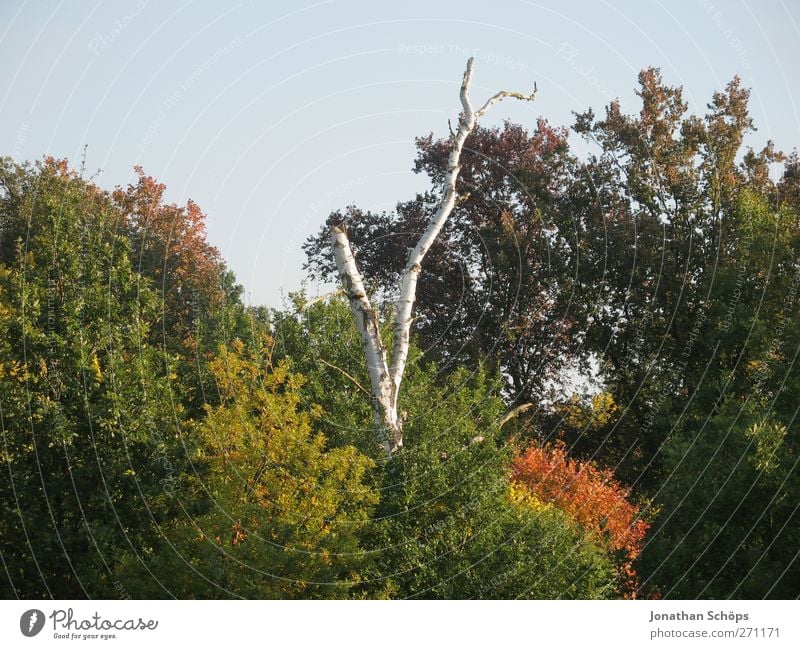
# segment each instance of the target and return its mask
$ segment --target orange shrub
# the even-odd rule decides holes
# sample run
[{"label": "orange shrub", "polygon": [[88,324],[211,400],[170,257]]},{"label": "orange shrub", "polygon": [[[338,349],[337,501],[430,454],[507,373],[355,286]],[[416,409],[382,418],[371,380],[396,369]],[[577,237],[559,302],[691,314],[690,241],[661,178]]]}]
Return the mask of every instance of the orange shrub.
[{"label": "orange shrub", "polygon": [[554,505],[569,515],[580,525],[596,536],[606,548],[622,561],[621,568],[626,589],[634,592],[636,585],[636,577],[631,564],[641,551],[643,539],[649,527],[647,522],[639,518],[640,508],[629,501],[630,492],[614,479],[611,470],[600,470],[592,464],[568,458],[563,441],[552,445],[531,446],[515,458],[512,469],[512,480],[514,484],[527,490],[540,502]]}]

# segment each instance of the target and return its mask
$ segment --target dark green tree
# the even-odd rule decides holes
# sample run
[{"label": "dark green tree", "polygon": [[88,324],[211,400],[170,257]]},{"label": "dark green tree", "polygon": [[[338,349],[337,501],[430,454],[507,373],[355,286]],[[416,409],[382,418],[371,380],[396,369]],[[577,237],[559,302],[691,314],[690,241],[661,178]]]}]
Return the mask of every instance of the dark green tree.
[{"label": "dark green tree", "polygon": [[1,592],[8,597],[116,597],[121,589],[114,577],[114,565],[121,552],[139,552],[154,523],[166,520],[177,507],[175,493],[183,467],[184,444],[180,403],[171,399],[170,356],[146,343],[158,317],[157,299],[148,282],[135,272],[130,259],[130,244],[121,227],[119,213],[106,194],[68,169],[66,163],[49,159],[34,165],[18,165],[5,158],[0,164],[0,331],[2,354],[0,369],[1,460],[5,477],[0,483],[0,548],[6,573]]}]

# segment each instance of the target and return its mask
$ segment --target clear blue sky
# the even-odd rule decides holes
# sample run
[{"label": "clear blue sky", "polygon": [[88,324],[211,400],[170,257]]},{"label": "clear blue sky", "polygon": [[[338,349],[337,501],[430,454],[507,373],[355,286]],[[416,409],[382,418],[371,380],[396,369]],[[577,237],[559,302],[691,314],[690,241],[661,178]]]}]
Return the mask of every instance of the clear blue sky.
[{"label": "clear blue sky", "polygon": [[209,235],[243,283],[251,303],[279,304],[281,290],[295,290],[301,284],[302,240],[317,229],[330,210],[353,202],[372,209],[389,208],[425,185],[411,170],[414,137],[431,132],[444,136],[448,118],[458,113],[457,89],[467,56],[476,56],[475,101],[499,89],[528,90],[536,80],[540,97],[534,105],[500,104],[488,122],[509,118],[532,127],[540,114],[556,124],[571,124],[571,111],[602,107],[617,96],[629,112],[639,109],[632,96],[638,69],[659,65],[667,82],[683,85],[692,109],[702,110],[712,94],[737,73],[752,90],[751,109],[759,130],[751,141],[759,146],[770,137],[785,151],[800,145],[800,3],[796,0],[729,2],[723,0],[576,2],[501,0],[482,2],[422,1],[390,2],[339,0],[324,2],[174,2],[127,0],[116,2],[3,2],[0,6],[0,154],[23,160],[50,154],[78,162],[82,145],[88,144],[88,168],[104,170],[97,182],[107,188],[131,182],[135,163],[168,185],[168,199],[181,202],[191,197],[207,211]]}]

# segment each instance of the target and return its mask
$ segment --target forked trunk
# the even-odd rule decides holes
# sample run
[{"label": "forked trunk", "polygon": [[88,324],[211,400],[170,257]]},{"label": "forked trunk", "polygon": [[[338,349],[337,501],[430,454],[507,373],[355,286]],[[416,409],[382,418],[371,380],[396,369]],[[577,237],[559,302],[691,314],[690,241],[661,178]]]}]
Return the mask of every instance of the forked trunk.
[{"label": "forked trunk", "polygon": [[457,193],[456,185],[460,167],[460,157],[467,138],[474,131],[478,119],[495,103],[505,97],[512,97],[528,101],[535,99],[536,89],[529,95],[504,91],[499,92],[492,97],[478,110],[473,110],[469,95],[474,59],[469,58],[460,91],[462,110],[458,129],[452,139],[453,144],[444,181],[444,192],[438,208],[431,218],[427,228],[414,248],[410,250],[406,266],[400,281],[399,294],[394,311],[394,341],[390,364],[380,333],[380,323],[367,294],[345,230],[335,226],[331,228],[331,244],[343,289],[348,298],[363,343],[370,379],[375,420],[380,442],[388,459],[403,443],[402,422],[398,415],[398,395],[404,375],[410,342],[410,332],[418,279],[424,259],[453,209]]}]

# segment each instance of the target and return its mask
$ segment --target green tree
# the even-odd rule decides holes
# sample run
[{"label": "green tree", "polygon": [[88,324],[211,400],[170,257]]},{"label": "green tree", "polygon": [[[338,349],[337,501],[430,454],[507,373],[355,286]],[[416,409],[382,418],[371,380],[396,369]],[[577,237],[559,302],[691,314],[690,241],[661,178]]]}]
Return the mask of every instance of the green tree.
[{"label": "green tree", "polygon": [[364,478],[374,463],[351,446],[328,449],[324,436],[313,431],[310,412],[299,412],[301,376],[290,372],[284,362],[273,364],[269,340],[255,352],[236,339],[229,348],[224,345],[210,367],[222,399],[218,406],[207,406],[207,416],[193,425],[200,442],[195,462],[206,466],[202,480],[193,484],[194,498],[204,503],[205,514],[179,520],[165,533],[162,542],[150,548],[143,562],[132,556],[119,568],[127,583],[134,583],[139,594],[154,597],[169,595],[185,598],[243,597],[247,598],[344,597],[360,578],[359,569],[367,561],[358,541],[377,497]]},{"label": "green tree", "polygon": [[501,383],[480,368],[473,372],[461,368],[442,378],[433,366],[418,368],[409,380],[403,406],[408,412],[406,432],[408,443],[386,468],[374,543],[381,549],[376,559],[379,581],[391,596],[431,598],[601,598],[619,595],[615,569],[608,555],[593,538],[565,513],[553,507],[534,507],[513,497],[509,481],[512,452],[499,426],[504,407],[499,395]]},{"label": "green tree", "polygon": [[353,445],[363,453],[377,460],[383,453],[375,441],[374,420],[370,405],[369,380],[361,353],[361,343],[358,331],[352,324],[352,314],[344,299],[309,301],[303,293],[293,296],[285,309],[272,311],[263,319],[275,340],[274,358],[284,360],[297,372],[306,378],[300,389],[302,396],[301,407],[307,410],[317,406],[316,425],[332,447]]},{"label": "green tree", "polygon": [[797,504],[800,497],[800,477],[797,465],[799,435],[796,422],[787,425],[761,400],[728,398],[715,415],[702,419],[694,416],[677,430],[665,449],[665,461],[670,473],[656,496],[663,509],[644,552],[643,573],[648,575],[647,584],[658,587],[664,597],[685,599],[702,598],[795,598],[799,595],[800,569],[796,562],[799,537]]},{"label": "green tree", "polygon": [[157,300],[148,283],[131,267],[129,242],[119,228],[119,214],[106,194],[68,169],[66,163],[49,159],[34,165],[18,165],[5,158],[0,163],[0,405],[2,440],[0,451],[5,478],[0,483],[0,550],[8,577],[1,590],[6,597],[115,597],[120,591],[112,573],[119,553],[140,551],[152,522],[167,519],[177,506],[173,495],[181,470],[181,404],[171,401],[170,357],[145,343],[157,317]]},{"label": "green tree", "polygon": [[372,558],[358,592],[369,597],[475,598],[486,597],[575,598],[612,597],[618,592],[617,572],[607,552],[570,517],[554,508],[534,508],[512,497],[509,479],[513,453],[500,426],[505,409],[501,395],[503,382],[481,363],[472,372],[463,367],[443,371],[412,343],[406,382],[400,405],[404,412],[406,444],[388,463],[374,442],[374,423],[366,390],[358,387],[368,381],[360,352],[360,340],[347,305],[340,299],[310,303],[300,295],[291,308],[272,314],[276,352],[308,376],[301,390],[304,402],[322,405],[317,423],[330,433],[329,444],[357,444],[379,460],[370,478],[380,498],[372,523],[363,530],[362,546]]},{"label": "green tree", "polygon": [[727,239],[726,246],[730,259],[715,275],[706,323],[696,329],[696,348],[708,359],[706,368],[686,371],[685,380],[692,385],[692,398],[673,419],[673,429],[663,450],[664,480],[653,497],[661,512],[644,557],[650,582],[672,597],[797,597],[798,572],[796,557],[800,465],[800,431],[797,420],[800,397],[800,372],[797,361],[800,320],[798,306],[800,234],[796,213],[786,208],[776,212],[762,198],[750,191],[741,193],[729,217],[738,236]]},{"label": "green tree", "polygon": [[139,274],[148,279],[159,298],[159,321],[149,334],[149,342],[168,351],[175,361],[174,369],[188,415],[195,416],[202,412],[203,405],[218,399],[208,365],[215,355],[219,344],[250,336],[251,321],[247,318],[241,301],[242,289],[221,258],[218,250],[207,242],[205,226],[205,215],[196,203],[190,199],[184,206],[167,203],[164,197],[166,186],[146,174],[140,167],[135,167],[138,178],[136,183],[112,191],[111,197],[119,215],[119,226],[130,242],[132,263]]},{"label": "green tree", "polygon": [[[754,127],[747,108],[749,93],[735,77],[723,91],[714,94],[705,116],[688,115],[682,88],[665,84],[657,68],[640,72],[638,93],[642,106],[638,114],[626,114],[617,100],[606,107],[604,119],[597,119],[591,110],[577,116],[575,130],[597,147],[580,168],[572,193],[572,211],[581,223],[586,253],[577,271],[578,300],[591,304],[590,326],[586,330],[587,345],[599,361],[599,377],[622,411],[596,450],[599,458],[614,463],[621,478],[655,490],[663,477],[659,450],[688,398],[692,398],[700,381],[717,381],[731,366],[714,355],[721,305],[719,279],[738,267],[741,247],[747,243],[746,220],[737,215],[741,198],[747,193],[774,202],[776,186],[767,173],[769,165],[784,158],[769,142],[760,152],[742,150],[743,139]],[[743,308],[752,310],[754,303],[742,301]]]}]

